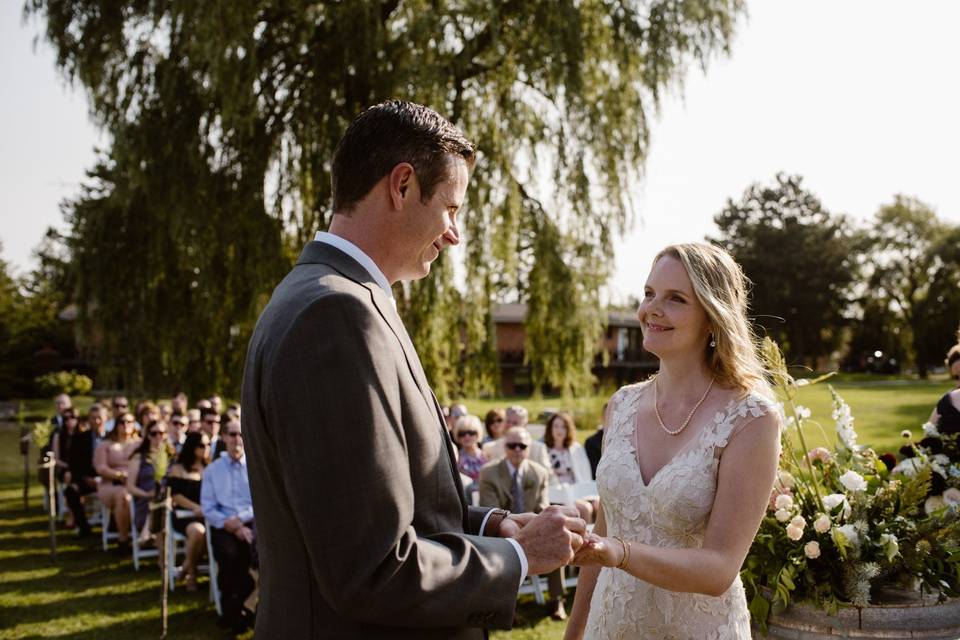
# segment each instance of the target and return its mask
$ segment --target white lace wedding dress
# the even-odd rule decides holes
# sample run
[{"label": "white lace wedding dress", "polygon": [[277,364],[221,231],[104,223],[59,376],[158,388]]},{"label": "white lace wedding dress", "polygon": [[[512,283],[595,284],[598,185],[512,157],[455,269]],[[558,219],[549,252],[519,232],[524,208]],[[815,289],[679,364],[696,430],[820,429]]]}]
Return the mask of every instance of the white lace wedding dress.
[{"label": "white lace wedding dress", "polygon": [[[719,458],[716,454],[747,421],[773,410],[769,402],[752,394],[730,404],[645,484],[640,472],[634,442],[634,428],[638,400],[648,387],[649,382],[622,387],[611,399],[610,419],[602,458],[597,470],[597,484],[604,511],[608,536],[618,535],[626,540],[662,547],[693,548],[701,546],[715,495]],[[621,570],[603,568],[592,597],[585,635],[588,640],[619,640],[646,638],[661,640],[718,640],[751,638],[750,619],[743,587],[739,576],[721,597],[669,591],[638,579]]]}]

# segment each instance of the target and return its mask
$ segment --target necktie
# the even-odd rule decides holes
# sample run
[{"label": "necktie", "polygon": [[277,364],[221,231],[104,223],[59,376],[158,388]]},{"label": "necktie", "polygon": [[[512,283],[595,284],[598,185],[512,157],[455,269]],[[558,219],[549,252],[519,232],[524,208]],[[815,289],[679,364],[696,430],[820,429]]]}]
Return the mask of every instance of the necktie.
[{"label": "necktie", "polygon": [[521,477],[519,469],[514,471],[512,481],[511,492],[513,501],[512,512],[519,513],[525,512],[523,492],[521,485]]}]

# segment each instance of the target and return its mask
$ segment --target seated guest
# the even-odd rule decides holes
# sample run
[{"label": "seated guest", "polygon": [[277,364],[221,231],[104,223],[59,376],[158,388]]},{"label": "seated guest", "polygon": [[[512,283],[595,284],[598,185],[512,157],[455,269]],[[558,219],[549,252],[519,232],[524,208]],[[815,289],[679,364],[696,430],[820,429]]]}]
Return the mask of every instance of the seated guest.
[{"label": "seated guest", "polygon": [[137,427],[139,434],[141,438],[145,437],[142,430],[153,421],[159,421],[161,418],[159,408],[152,402],[144,400],[138,403],[136,411]]},{"label": "seated guest", "polygon": [[445,415],[445,422],[448,431],[452,437],[457,420],[469,414],[465,404],[458,403],[450,406]]},{"label": "seated guest", "polygon": [[[558,482],[571,485],[579,483],[592,481],[593,477],[585,449],[576,440],[576,425],[571,415],[562,412],[553,415],[548,419],[544,436],[544,443],[548,449],[554,476]],[[577,500],[576,505],[581,517],[588,523],[593,522],[599,499]]]},{"label": "seated guest", "polygon": [[96,449],[94,456],[94,466],[101,479],[97,491],[98,499],[111,513],[116,524],[118,536],[118,547],[121,552],[127,551],[129,547],[130,520],[128,502],[130,498],[126,490],[130,454],[141,442],[136,436],[136,422],[134,416],[128,412],[119,414],[116,418],[115,426],[108,439],[102,441]]},{"label": "seated guest", "polygon": [[949,374],[956,382],[956,388],[948,392],[941,397],[931,415],[929,422],[935,426],[939,434],[944,435],[960,433],[960,342],[951,347],[947,352],[945,363]]},{"label": "seated guest", "polygon": [[169,426],[169,433],[168,435],[170,444],[178,454],[179,453],[187,435],[187,427],[188,423],[187,416],[181,415],[173,414],[168,422]]},{"label": "seated guest", "polygon": [[[515,405],[507,408],[505,415],[507,428],[516,427],[521,427],[525,429],[528,423],[528,412],[523,406]],[[546,446],[542,442],[532,441],[530,445],[529,459],[541,465],[550,471],[551,467],[549,456]],[[502,438],[483,445],[483,452],[487,460],[494,461],[504,457],[505,453]]]},{"label": "seated guest", "polygon": [[187,411],[187,432],[189,433],[202,431],[202,423],[200,410],[196,409],[191,409]]},{"label": "seated guest", "polygon": [[218,565],[218,584],[220,588],[224,622],[238,632],[246,629],[251,623],[252,614],[244,609],[243,604],[256,586],[249,570],[256,565],[255,531],[254,516],[240,426],[238,422],[231,422],[223,433],[227,454],[214,460],[204,471],[201,488],[201,504],[210,532],[215,559]]},{"label": "seated guest", "polygon": [[501,438],[506,428],[505,413],[502,409],[492,409],[486,413],[484,421],[485,430],[486,434],[481,444],[492,442]]},{"label": "seated guest", "polygon": [[83,502],[84,497],[97,491],[97,472],[94,466],[94,453],[97,447],[106,436],[105,429],[106,410],[99,404],[93,404],[85,419],[80,420],[67,455],[69,479],[66,484],[64,495],[78,528],[78,537],[83,538],[90,534],[90,530]]},{"label": "seated guest", "polygon": [[479,441],[482,434],[482,427],[479,418],[471,415],[459,417],[455,424],[454,431],[454,441],[459,448],[458,465],[461,472],[476,482],[479,476],[479,470],[486,462],[479,445]]},{"label": "seated guest", "polygon": [[159,420],[152,420],[146,427],[144,437],[137,448],[131,453],[126,486],[128,493],[134,498],[134,524],[142,540],[146,541],[150,539],[150,531],[147,525],[150,502],[157,498],[159,482],[165,474],[168,464],[173,458],[175,454],[167,438],[167,431],[164,423]]},{"label": "seated guest", "polygon": [[[511,427],[506,432],[503,439],[505,457],[498,461],[489,463],[482,468],[479,475],[480,505],[506,509],[515,513],[530,512],[539,513],[549,506],[548,487],[550,476],[549,471],[541,465],[529,459],[531,440],[529,433],[524,427]],[[553,619],[562,620],[566,618],[563,600],[564,589],[562,568],[548,574],[548,585],[551,599],[550,614]]]},{"label": "seated guest", "polygon": [[192,511],[193,517],[181,517],[174,515],[172,525],[174,530],[187,538],[185,558],[178,579],[186,581],[187,591],[196,591],[196,569],[203,554],[206,532],[203,520],[204,516],[201,506],[201,484],[203,471],[209,462],[210,448],[208,436],[200,431],[187,434],[176,461],[169,469],[167,480],[175,509]]},{"label": "seated guest", "polygon": [[221,417],[217,411],[211,407],[200,409],[201,425],[202,429],[208,436],[213,452],[212,459],[217,459],[224,450],[226,445],[222,441],[220,437],[221,423]]},{"label": "seated guest", "polygon": [[169,424],[170,419],[173,414],[171,404],[162,403],[158,405],[158,409],[161,421]]},{"label": "seated guest", "polygon": [[129,403],[126,397],[122,396],[115,396],[112,400],[112,416],[106,423],[105,427],[107,434],[113,431],[117,418],[125,413],[129,410]]}]

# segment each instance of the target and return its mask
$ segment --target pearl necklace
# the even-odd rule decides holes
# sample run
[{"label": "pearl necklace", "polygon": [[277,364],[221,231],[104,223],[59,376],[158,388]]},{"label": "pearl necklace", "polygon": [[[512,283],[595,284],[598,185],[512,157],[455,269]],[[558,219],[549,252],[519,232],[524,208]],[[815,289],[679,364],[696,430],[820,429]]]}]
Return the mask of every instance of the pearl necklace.
[{"label": "pearl necklace", "polygon": [[672,436],[680,434],[688,425],[694,414],[699,408],[706,398],[712,387],[716,378],[712,378],[707,388],[699,400],[690,412],[687,417],[677,429],[672,430],[665,425],[660,414],[658,404],[658,398],[659,376],[655,380],[654,390],[655,412],[660,426],[666,433]]}]

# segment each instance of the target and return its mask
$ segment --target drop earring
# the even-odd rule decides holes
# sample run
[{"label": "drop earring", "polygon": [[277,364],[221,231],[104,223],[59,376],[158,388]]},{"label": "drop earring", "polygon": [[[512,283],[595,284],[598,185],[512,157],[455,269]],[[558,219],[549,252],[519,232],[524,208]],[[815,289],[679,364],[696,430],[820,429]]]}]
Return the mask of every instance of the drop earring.
[{"label": "drop earring", "polygon": [[709,344],[710,347],[716,347],[716,342],[713,336],[711,334],[711,338]]}]

